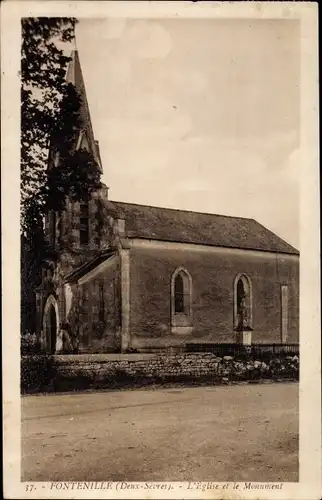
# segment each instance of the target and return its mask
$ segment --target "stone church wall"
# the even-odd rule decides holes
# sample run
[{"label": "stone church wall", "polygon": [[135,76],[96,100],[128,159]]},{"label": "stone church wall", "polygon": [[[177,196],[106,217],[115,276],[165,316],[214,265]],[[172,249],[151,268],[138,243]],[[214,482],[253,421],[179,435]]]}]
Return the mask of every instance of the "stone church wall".
[{"label": "stone church wall", "polygon": [[79,349],[80,352],[110,352],[120,349],[120,311],[119,286],[117,264],[107,268],[98,276],[79,285],[80,313],[80,332],[79,336],[80,340]]},{"label": "stone church wall", "polygon": [[[277,256],[271,253],[223,249],[193,249],[189,245],[171,244],[164,244],[160,242],[153,242],[139,248],[131,248],[130,278],[131,310],[130,318],[131,346],[136,349],[179,345],[189,342],[203,342],[232,343],[236,341],[234,329],[234,279],[238,273],[245,273],[251,279],[253,300],[253,322],[252,343],[281,343],[281,284],[288,284],[288,330],[287,343],[298,342],[299,319],[298,314],[298,287],[299,271],[298,258],[294,256]],[[187,269],[192,278],[192,307],[193,329],[190,335],[175,334],[171,333],[171,277],[175,269],[181,267]]]}]

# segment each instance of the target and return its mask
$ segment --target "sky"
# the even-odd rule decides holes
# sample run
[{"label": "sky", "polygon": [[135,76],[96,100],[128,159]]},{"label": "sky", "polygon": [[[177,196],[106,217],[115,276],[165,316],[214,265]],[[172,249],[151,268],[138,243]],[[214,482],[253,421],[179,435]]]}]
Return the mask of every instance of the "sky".
[{"label": "sky", "polygon": [[80,20],[76,32],[76,42],[82,68],[95,137],[99,141],[104,173],[103,180],[110,188],[109,197],[113,200],[236,216],[254,218],[293,245],[299,248],[299,166],[300,104],[300,34],[298,20],[213,19],[131,19],[109,18]]}]

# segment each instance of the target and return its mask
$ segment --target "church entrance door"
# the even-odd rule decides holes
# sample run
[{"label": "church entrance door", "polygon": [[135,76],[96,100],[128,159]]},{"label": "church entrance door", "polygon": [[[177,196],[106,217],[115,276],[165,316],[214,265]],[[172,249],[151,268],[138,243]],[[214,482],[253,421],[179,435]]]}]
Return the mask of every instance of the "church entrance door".
[{"label": "church entrance door", "polygon": [[42,343],[42,347],[47,353],[54,354],[56,350],[57,339],[58,335],[59,319],[59,315],[58,306],[56,298],[51,294],[47,299],[44,309],[43,318],[43,328]]},{"label": "church entrance door", "polygon": [[56,348],[57,332],[57,321],[55,309],[53,305],[51,305],[50,308],[49,317],[49,336],[50,334],[49,349],[51,354],[55,353]]}]

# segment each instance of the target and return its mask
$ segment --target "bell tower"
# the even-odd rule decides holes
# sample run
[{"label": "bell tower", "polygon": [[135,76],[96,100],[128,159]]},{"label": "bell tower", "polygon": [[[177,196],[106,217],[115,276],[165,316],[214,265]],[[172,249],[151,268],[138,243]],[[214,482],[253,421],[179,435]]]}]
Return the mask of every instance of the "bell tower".
[{"label": "bell tower", "polygon": [[[54,251],[59,252],[70,249],[74,250],[78,254],[86,254],[86,258],[90,250],[96,250],[99,244],[97,232],[98,226],[96,214],[98,210],[95,198],[95,192],[80,202],[66,200],[66,210],[60,212],[52,210],[47,214],[45,225],[45,230],[46,238],[50,246]],[[80,101],[80,105],[77,117],[77,127],[72,141],[68,142],[68,147],[71,153],[81,151],[90,153],[100,174],[103,172],[99,148],[99,142],[95,140],[89,108],[86,94],[85,85],[80,63],[78,51],[73,49],[66,73],[66,82],[72,85],[76,91]],[[60,162],[59,143],[57,148],[51,150],[49,156],[48,169],[56,168],[60,168]],[[76,258],[77,264],[79,263],[79,258]]]},{"label": "bell tower", "polygon": [[66,81],[74,86],[81,99],[81,104],[79,112],[80,118],[80,128],[75,147],[76,149],[87,149],[92,153],[100,173],[103,173],[99,149],[99,143],[95,140],[93,130],[85,88],[83,76],[80,63],[78,51],[73,49],[71,56],[71,60],[69,63],[66,76]]},{"label": "bell tower", "polygon": [[[60,349],[60,333],[61,323],[66,315],[66,299],[64,287],[65,277],[76,268],[95,257],[100,250],[106,237],[104,230],[104,220],[101,213],[101,198],[107,199],[107,188],[104,186],[84,196],[81,201],[66,200],[66,208],[62,211],[51,209],[45,216],[45,236],[49,250],[43,263],[41,284],[36,291],[37,325],[37,335],[44,350],[57,353]],[[57,140],[53,135],[48,160],[48,170],[64,168],[60,151],[64,151],[64,161],[69,161],[69,153],[76,169],[78,159],[89,153],[93,166],[102,174],[102,166],[98,141],[95,140],[78,52],[73,50],[66,74],[66,82],[72,85],[76,92],[80,102],[77,111],[77,123],[72,129],[71,140],[64,142],[64,136]],[[57,186],[57,196],[59,196],[59,186]],[[67,117],[69,112],[67,108]]]}]

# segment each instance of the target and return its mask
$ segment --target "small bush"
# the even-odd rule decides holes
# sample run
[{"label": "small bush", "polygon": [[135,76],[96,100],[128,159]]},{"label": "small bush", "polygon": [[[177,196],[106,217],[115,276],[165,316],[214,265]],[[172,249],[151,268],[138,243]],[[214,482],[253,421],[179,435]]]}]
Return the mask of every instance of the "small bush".
[{"label": "small bush", "polygon": [[24,393],[42,391],[48,389],[53,382],[57,374],[53,356],[45,354],[36,354],[34,355],[23,356],[21,359],[21,373],[20,377],[21,383],[21,392]]},{"label": "small bush", "polygon": [[40,352],[40,347],[35,334],[32,334],[28,332],[27,332],[21,335],[21,354],[22,356],[30,354],[39,354]]}]

